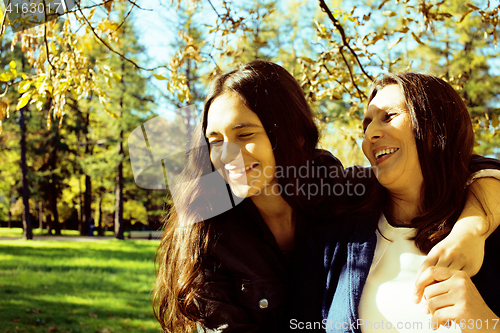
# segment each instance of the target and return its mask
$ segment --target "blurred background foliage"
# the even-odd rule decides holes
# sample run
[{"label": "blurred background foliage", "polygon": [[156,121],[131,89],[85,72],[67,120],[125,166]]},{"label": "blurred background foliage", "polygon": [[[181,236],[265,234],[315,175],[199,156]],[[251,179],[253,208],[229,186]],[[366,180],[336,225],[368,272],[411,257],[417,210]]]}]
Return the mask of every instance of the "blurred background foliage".
[{"label": "blurred background foliage", "polygon": [[51,233],[60,233],[61,228],[78,229],[84,236],[92,222],[101,234],[107,229],[114,230],[117,238],[122,238],[124,229],[160,228],[162,215],[171,203],[164,191],[144,190],[135,185],[126,141],[130,132],[160,114],[187,132],[196,125],[210,81],[217,73],[235,68],[239,64],[258,59],[278,62],[297,78],[314,110],[318,125],[322,129],[321,147],[330,150],[347,166],[367,163],[358,147],[362,136],[360,120],[371,83],[381,73],[410,70],[435,74],[450,82],[460,93],[469,107],[476,133],[476,153],[498,157],[500,68],[498,43],[499,1],[357,0],[346,1],[266,0],[219,0],[161,1],[101,0],[92,2],[84,0],[66,14],[45,24],[14,33],[9,27],[9,19],[4,20],[0,42],[0,95],[0,220],[3,226],[19,224],[23,216],[26,238],[30,238],[29,228],[40,227]]}]

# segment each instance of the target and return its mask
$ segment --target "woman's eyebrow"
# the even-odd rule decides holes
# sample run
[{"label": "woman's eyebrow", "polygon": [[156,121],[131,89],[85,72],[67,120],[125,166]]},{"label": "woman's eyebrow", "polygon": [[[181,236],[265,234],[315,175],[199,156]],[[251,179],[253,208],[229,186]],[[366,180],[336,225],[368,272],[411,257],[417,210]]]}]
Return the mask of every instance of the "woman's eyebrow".
[{"label": "woman's eyebrow", "polygon": [[[262,126],[252,123],[240,123],[235,125],[230,129],[234,130],[244,128],[262,128]],[[206,137],[215,136],[221,133],[218,132],[216,131],[212,131],[206,135]]]},{"label": "woman's eyebrow", "polygon": [[238,129],[249,127],[257,128],[261,128],[262,127],[258,125],[253,123],[240,123],[242,124],[238,124],[232,127],[233,130]]}]

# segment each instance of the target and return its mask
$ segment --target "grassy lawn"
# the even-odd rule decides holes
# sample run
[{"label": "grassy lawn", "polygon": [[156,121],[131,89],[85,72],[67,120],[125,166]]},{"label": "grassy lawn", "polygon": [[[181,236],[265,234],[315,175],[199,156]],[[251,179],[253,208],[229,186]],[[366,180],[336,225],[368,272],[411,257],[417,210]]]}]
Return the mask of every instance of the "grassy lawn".
[{"label": "grassy lawn", "polygon": [[[0,228],[0,237],[8,237],[17,238],[22,237],[22,228]],[[61,235],[64,236],[69,236],[67,237],[74,236],[72,237],[80,236],[80,234],[78,230],[61,230]],[[36,236],[46,236],[47,234],[46,230],[42,230],[38,228],[34,229],[33,230],[33,235]],[[110,237],[114,237],[114,232],[112,231],[106,231],[104,236]]]},{"label": "grassy lawn", "polygon": [[[159,241],[135,240],[122,241],[112,239],[92,242],[53,241],[37,240],[33,241],[13,240],[0,241],[0,332],[79,332],[100,333],[123,332],[160,332],[159,327],[152,313],[150,294],[154,277],[153,256]],[[14,231],[0,227],[0,237],[5,237]]]}]

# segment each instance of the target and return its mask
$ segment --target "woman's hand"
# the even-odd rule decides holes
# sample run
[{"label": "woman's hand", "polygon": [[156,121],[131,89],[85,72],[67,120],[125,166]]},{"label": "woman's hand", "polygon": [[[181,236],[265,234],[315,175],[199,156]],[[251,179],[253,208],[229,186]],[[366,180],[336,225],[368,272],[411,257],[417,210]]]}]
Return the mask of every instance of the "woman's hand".
[{"label": "woman's hand", "polygon": [[[440,324],[446,326],[457,325],[465,332],[500,332],[500,318],[492,312],[483,299],[468,275],[463,271],[449,268],[432,266],[428,268],[421,274],[416,283],[417,287],[422,286],[426,286],[423,294],[425,307],[428,313],[432,314],[432,322],[433,328],[438,328]],[[456,324],[451,322],[456,320]]]},{"label": "woman's hand", "polygon": [[[482,265],[484,257],[484,248],[486,237],[483,235],[472,236],[465,231],[454,228],[450,235],[434,246],[427,256],[427,257],[420,267],[417,273],[417,282],[423,272],[430,267],[435,266],[443,267],[463,271],[470,276],[474,276],[479,270]],[[461,220],[461,223],[467,223],[472,225],[486,222],[480,217],[467,217]],[[416,285],[415,293],[416,303],[420,302],[424,289],[428,285]]]},{"label": "woman's hand", "polygon": [[[482,265],[484,254],[484,243],[488,236],[497,228],[500,223],[500,181],[494,178],[480,178],[472,183],[468,188],[468,195],[466,204],[460,216],[449,235],[432,249],[418,271],[417,278],[428,268],[432,266],[448,267],[448,268],[465,271],[470,276],[474,276],[479,270]],[[416,302],[420,301],[425,285],[416,286],[415,294]]]}]

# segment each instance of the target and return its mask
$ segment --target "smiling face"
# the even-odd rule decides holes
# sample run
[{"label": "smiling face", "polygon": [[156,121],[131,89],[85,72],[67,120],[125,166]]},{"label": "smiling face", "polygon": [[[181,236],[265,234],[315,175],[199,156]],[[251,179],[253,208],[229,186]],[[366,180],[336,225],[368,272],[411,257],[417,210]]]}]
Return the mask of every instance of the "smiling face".
[{"label": "smiling face", "polygon": [[385,87],[377,93],[370,103],[366,111],[363,126],[365,133],[362,146],[365,155],[376,170],[377,177],[380,183],[392,193],[401,193],[411,188],[419,190],[423,183],[423,178],[410,116],[406,108],[404,95],[398,85],[393,84]]},{"label": "smiling face", "polygon": [[214,166],[228,182],[234,194],[239,197],[249,197],[262,194],[266,187],[278,182],[275,177],[276,165],[272,146],[267,134],[258,116],[246,106],[238,96],[233,93],[224,93],[215,99],[210,106],[207,117],[206,136],[210,145],[210,157]]}]

